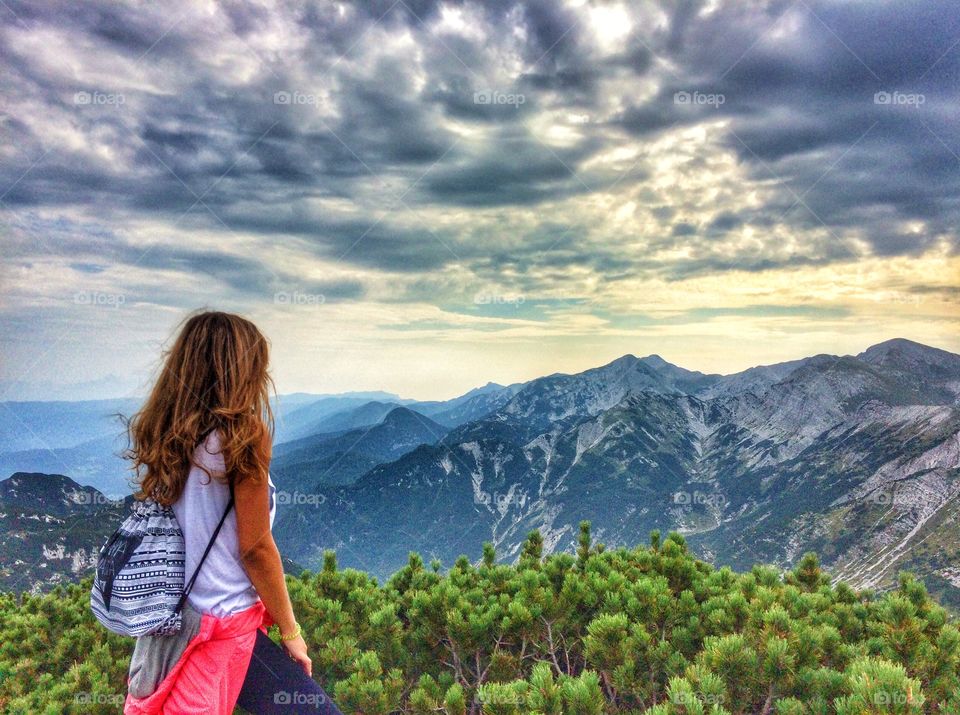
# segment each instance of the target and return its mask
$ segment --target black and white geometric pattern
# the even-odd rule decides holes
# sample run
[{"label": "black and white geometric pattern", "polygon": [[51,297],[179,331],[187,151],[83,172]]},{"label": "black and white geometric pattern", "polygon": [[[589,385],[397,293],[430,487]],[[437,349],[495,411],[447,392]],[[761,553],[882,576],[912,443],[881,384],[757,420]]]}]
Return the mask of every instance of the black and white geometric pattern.
[{"label": "black and white geometric pattern", "polygon": [[135,504],[133,515],[127,518],[101,549],[91,594],[91,607],[95,616],[106,628],[118,634],[136,637],[144,635],[169,635],[180,631],[181,615],[177,606],[184,589],[185,543],[181,528],[172,509],[149,499]]}]

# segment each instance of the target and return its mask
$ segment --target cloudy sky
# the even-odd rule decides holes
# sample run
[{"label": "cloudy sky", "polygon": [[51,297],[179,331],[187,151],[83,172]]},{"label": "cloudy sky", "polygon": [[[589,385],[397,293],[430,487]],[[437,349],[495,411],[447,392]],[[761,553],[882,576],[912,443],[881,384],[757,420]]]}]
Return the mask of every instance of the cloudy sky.
[{"label": "cloudy sky", "polygon": [[816,353],[852,354],[898,335],[960,352],[958,221],[960,217],[960,19],[953,0],[862,2],[720,0],[436,3],[423,0],[264,3],[204,2],[2,2],[0,6],[0,222],[4,256],[0,274],[0,399],[123,395],[144,387],[164,341],[189,309],[208,307],[244,312],[271,338],[279,390],[329,392],[383,388],[416,398],[445,398],[491,380],[503,383],[599,365],[625,353],[659,355],[691,369],[720,373]]}]

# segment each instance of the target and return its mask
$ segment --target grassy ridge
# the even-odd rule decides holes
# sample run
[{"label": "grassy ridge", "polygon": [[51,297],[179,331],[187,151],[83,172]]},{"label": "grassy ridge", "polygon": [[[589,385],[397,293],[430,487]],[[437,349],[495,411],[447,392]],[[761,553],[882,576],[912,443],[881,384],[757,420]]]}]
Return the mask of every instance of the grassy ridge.
[{"label": "grassy ridge", "polygon": [[[543,558],[539,533],[532,533],[516,566],[494,564],[493,547],[486,546],[483,563],[473,566],[463,557],[444,574],[437,563],[427,566],[416,555],[382,587],[361,571],[339,570],[331,552],[320,571],[289,579],[290,590],[314,660],[314,674],[346,713],[553,714],[647,713],[651,715],[870,715],[884,713],[960,713],[960,634],[918,581],[902,574],[898,590],[879,597],[830,584],[812,554],[788,574],[759,566],[742,575],[694,560],[681,536],[652,534],[649,547],[611,550],[590,543],[589,530],[583,525],[578,555],[558,554]],[[114,713],[120,710],[131,641],[108,634],[88,614],[88,581],[40,596],[0,595],[0,711],[11,713]]]}]

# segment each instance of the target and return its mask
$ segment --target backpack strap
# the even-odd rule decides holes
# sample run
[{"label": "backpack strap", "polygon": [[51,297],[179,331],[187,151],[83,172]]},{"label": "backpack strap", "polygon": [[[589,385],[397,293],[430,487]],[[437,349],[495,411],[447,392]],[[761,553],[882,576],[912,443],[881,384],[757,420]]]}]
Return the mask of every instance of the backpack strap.
[{"label": "backpack strap", "polygon": [[182,609],[185,602],[189,594],[193,587],[200,570],[208,555],[230,511],[234,505],[234,489],[232,480],[229,485],[230,491],[230,498],[226,508],[217,526],[214,531],[208,544],[190,580],[185,586],[184,590],[174,610],[174,614],[179,613]]}]

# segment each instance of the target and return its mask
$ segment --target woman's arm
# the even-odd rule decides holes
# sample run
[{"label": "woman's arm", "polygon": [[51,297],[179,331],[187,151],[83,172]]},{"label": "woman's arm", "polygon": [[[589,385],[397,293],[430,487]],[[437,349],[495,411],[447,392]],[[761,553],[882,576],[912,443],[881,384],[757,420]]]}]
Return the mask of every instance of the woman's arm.
[{"label": "woman's arm", "polygon": [[[283,636],[294,634],[297,627],[283,572],[281,558],[271,533],[269,507],[269,490],[267,474],[247,477],[235,485],[234,492],[240,554],[243,566],[269,614],[278,625]],[[301,637],[281,642],[293,658],[299,662],[310,676],[312,667],[304,640]],[[269,434],[261,448],[270,451]]]}]

